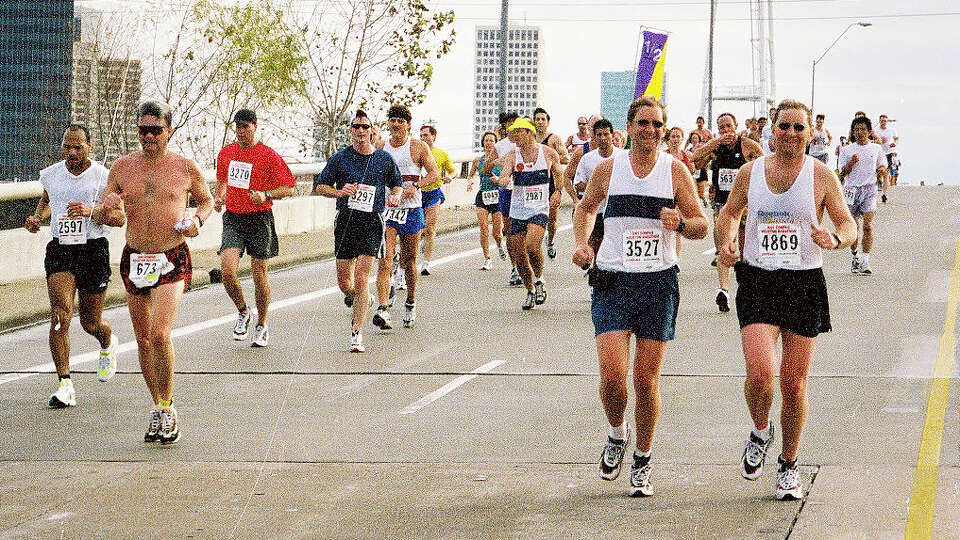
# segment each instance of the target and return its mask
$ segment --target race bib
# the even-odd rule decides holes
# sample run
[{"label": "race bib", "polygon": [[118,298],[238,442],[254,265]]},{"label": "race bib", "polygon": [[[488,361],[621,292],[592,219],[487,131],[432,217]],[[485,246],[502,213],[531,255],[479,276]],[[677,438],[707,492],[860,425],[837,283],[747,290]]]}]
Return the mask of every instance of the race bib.
[{"label": "race bib", "polygon": [[529,209],[540,209],[545,208],[548,204],[548,186],[542,183],[541,185],[525,186],[522,193],[522,197],[523,207]]},{"label": "race bib", "polygon": [[58,239],[60,245],[72,245],[85,244],[87,241],[87,227],[88,219],[85,217],[76,217],[72,218],[65,215],[58,219],[56,225]]},{"label": "race bib", "polygon": [[137,287],[142,288],[153,286],[159,281],[160,276],[168,272],[173,269],[173,265],[169,262],[164,253],[151,254],[135,253],[131,253],[130,258],[129,280]]},{"label": "race bib", "polygon": [[228,167],[228,186],[242,189],[249,190],[253,164],[236,161],[231,161]]},{"label": "race bib", "polygon": [[822,155],[826,153],[825,143],[822,139],[818,139],[811,143],[810,148],[810,154],[816,156]]},{"label": "race bib", "polygon": [[385,221],[394,222],[401,225],[406,223],[410,208],[388,207],[384,214]]},{"label": "race bib", "polygon": [[623,262],[625,269],[629,271],[648,271],[663,267],[663,237],[660,229],[648,228],[642,229],[629,229],[624,231],[622,248]]},{"label": "race bib", "polygon": [[483,191],[481,194],[481,200],[484,205],[493,205],[499,203],[499,190],[491,190],[489,191]]},{"label": "race bib", "polygon": [[721,191],[731,191],[733,186],[736,175],[738,171],[737,169],[730,169],[723,168],[719,169],[718,182],[718,186]]},{"label": "race bib", "polygon": [[778,222],[760,223],[758,229],[759,253],[758,260],[762,266],[773,267],[797,267],[801,264],[799,226],[793,223]]},{"label": "race bib", "polygon": [[376,187],[371,185],[361,184],[357,184],[357,192],[350,197],[348,201],[348,208],[365,212],[372,212],[375,199]]},{"label": "race bib", "polygon": [[844,200],[848,206],[854,204],[856,198],[857,188],[854,186],[845,186],[843,191],[844,195]]}]

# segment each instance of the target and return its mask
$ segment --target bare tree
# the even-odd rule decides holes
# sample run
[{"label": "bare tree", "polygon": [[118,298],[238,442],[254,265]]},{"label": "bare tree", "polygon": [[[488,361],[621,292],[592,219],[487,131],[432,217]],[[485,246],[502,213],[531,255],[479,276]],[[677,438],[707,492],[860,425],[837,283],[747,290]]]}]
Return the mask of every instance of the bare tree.
[{"label": "bare tree", "polygon": [[305,149],[317,144],[316,154],[326,158],[337,150],[338,135],[343,141],[344,119],[353,107],[364,107],[374,114],[394,103],[410,105],[422,103],[433,76],[432,61],[448,53],[456,34],[450,25],[455,17],[453,11],[430,11],[423,0],[334,0],[314,4],[313,9],[304,10],[304,2],[288,0],[287,12],[308,60],[303,64],[301,78],[307,82],[302,98],[305,106],[295,111],[296,124],[315,126],[310,130],[289,130],[286,134],[298,138]]}]

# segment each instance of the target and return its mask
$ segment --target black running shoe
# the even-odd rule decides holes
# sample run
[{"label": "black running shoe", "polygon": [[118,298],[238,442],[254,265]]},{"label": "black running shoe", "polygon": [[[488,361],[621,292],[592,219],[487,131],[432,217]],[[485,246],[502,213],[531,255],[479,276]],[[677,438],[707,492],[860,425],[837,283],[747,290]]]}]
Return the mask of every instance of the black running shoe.
[{"label": "black running shoe", "polygon": [[730,312],[728,292],[722,289],[718,289],[715,301],[718,306],[720,312]]}]

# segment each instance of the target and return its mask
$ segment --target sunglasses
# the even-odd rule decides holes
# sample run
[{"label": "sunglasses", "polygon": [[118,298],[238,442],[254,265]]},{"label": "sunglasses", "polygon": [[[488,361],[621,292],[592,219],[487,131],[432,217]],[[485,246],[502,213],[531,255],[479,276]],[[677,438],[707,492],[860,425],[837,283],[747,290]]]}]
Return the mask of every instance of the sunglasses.
[{"label": "sunglasses", "polygon": [[657,129],[661,128],[665,125],[662,121],[654,120],[639,119],[634,122],[640,127],[647,127],[652,126]]},{"label": "sunglasses", "polygon": [[805,124],[797,123],[792,124],[785,122],[783,122],[776,125],[782,131],[790,131],[791,125],[796,133],[802,133],[806,128]]},{"label": "sunglasses", "polygon": [[369,129],[372,127],[371,124],[354,123],[350,126],[354,129],[360,130],[363,129]]},{"label": "sunglasses", "polygon": [[577,122],[578,125],[587,125],[587,122]]},{"label": "sunglasses", "polygon": [[159,136],[163,133],[164,127],[162,126],[145,126],[141,125],[137,127],[141,136],[145,136],[151,134],[155,136]]}]

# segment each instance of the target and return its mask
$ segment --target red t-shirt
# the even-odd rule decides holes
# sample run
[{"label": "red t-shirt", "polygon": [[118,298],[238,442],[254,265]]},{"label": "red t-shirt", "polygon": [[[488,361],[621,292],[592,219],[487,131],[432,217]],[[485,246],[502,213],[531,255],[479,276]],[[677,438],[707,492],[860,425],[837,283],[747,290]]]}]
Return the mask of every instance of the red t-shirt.
[{"label": "red t-shirt", "polygon": [[272,209],[272,201],[268,200],[261,204],[254,204],[249,197],[249,191],[267,191],[280,187],[296,187],[295,178],[287,165],[275,151],[261,142],[249,148],[241,147],[237,141],[224,146],[217,157],[217,181],[221,184],[227,184],[226,198],[225,203],[227,210],[237,213],[244,213]]}]

